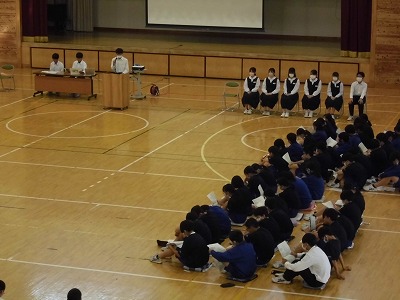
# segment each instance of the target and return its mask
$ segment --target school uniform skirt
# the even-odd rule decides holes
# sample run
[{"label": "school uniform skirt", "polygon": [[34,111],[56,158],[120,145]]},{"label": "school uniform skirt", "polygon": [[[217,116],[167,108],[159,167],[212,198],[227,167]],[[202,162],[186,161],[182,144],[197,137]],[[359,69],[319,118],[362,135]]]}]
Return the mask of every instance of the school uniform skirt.
[{"label": "school uniform skirt", "polygon": [[302,106],[303,110],[316,110],[319,106],[321,101],[320,99],[320,95],[314,96],[312,98],[308,98],[305,94],[302,99]]},{"label": "school uniform skirt", "polygon": [[283,109],[292,110],[297,103],[299,99],[299,94],[297,93],[292,95],[291,94],[289,95],[282,94],[281,99],[281,106]]},{"label": "school uniform skirt", "polygon": [[273,109],[276,104],[277,103],[279,98],[278,94],[267,95],[263,93],[262,93],[260,97],[261,105],[263,107],[268,107],[271,109]]},{"label": "school uniform skirt", "polygon": [[258,107],[259,101],[260,96],[258,92],[254,92],[248,93],[244,92],[242,99],[242,103],[244,107],[247,104],[253,107],[254,109]]},{"label": "school uniform skirt", "polygon": [[336,98],[333,100],[328,96],[325,101],[325,105],[327,109],[333,107],[336,111],[340,111],[343,105],[343,97],[341,96],[338,98]]}]

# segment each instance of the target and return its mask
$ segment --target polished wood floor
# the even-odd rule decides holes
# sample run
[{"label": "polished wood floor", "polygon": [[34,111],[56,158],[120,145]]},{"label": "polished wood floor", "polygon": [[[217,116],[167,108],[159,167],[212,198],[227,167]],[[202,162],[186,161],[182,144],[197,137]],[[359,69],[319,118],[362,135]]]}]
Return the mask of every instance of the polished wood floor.
[{"label": "polished wood floor", "polygon": [[[400,262],[398,257],[400,226],[400,196],[392,193],[365,193],[367,206],[364,219],[370,224],[362,227],[355,241],[355,248],[344,254],[345,262],[353,267],[344,281],[332,278],[324,291],[311,291],[303,288],[299,280],[289,287],[271,283],[271,267],[258,271],[258,280],[228,289],[218,287],[227,280],[214,268],[205,273],[184,272],[176,260],[159,265],[149,263],[148,258],[158,250],[155,240],[172,238],[175,227],[193,205],[207,203],[206,195],[211,191],[221,194],[221,187],[235,174],[241,175],[245,166],[258,160],[275,138],[282,137],[300,126],[311,127],[311,121],[298,116],[282,120],[278,115],[263,117],[259,114],[243,115],[242,111],[221,111],[221,95],[225,81],[170,77],[144,76],[144,92],[148,91],[150,83],[157,83],[161,89],[161,96],[131,102],[128,111],[103,110],[99,78],[95,80],[95,90],[99,92],[98,98],[88,101],[84,98],[74,99],[67,95],[34,97],[32,69],[17,69],[16,74],[17,90],[0,92],[0,225],[2,230],[0,253],[0,278],[7,283],[5,299],[31,299],[44,300],[65,299],[68,290],[76,286],[82,290],[85,299],[267,299],[383,299],[397,299],[400,289],[397,283]],[[400,90],[369,89],[368,112],[376,132],[392,129],[400,117],[398,106]],[[325,197],[332,200],[338,199],[338,191],[328,190]],[[294,246],[302,236],[300,229],[296,228]],[[346,123],[343,117],[339,122],[342,128]],[[235,105],[233,98],[227,105]]]}]

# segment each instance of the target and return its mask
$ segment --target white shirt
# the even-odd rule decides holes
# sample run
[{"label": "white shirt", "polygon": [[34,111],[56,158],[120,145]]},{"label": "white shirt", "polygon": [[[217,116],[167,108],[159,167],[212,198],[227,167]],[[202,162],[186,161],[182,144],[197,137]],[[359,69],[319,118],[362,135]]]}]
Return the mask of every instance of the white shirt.
[{"label": "white shirt", "polygon": [[304,91],[305,95],[309,96],[308,81],[314,84],[315,82],[319,80],[319,83],[317,89],[312,95],[312,96],[316,96],[320,94],[321,93],[322,85],[322,81],[317,78],[313,80],[309,79],[307,79],[304,86]]},{"label": "white shirt", "polygon": [[337,86],[338,84],[340,85],[339,89],[340,89],[338,94],[334,97],[337,98],[338,98],[342,96],[344,92],[344,87],[343,83],[339,80],[337,82],[331,81],[328,85],[327,91],[327,95],[328,97],[332,97],[331,85],[333,85]]},{"label": "white shirt", "polygon": [[[245,79],[244,84],[244,90],[245,92],[249,92],[250,91],[248,85],[247,80],[249,78],[250,78],[252,82],[257,76],[251,77],[249,75],[249,77]],[[251,90],[251,92],[256,92],[258,91],[261,84],[260,80],[258,77],[256,83],[255,87]]]},{"label": "white shirt", "polygon": [[116,57],[112,59],[111,64],[111,68],[113,72],[127,74],[129,73],[129,66],[128,59],[125,59],[127,58],[120,56],[122,57]]},{"label": "white shirt", "polygon": [[[262,92],[265,94],[269,93],[267,91],[266,84],[266,80],[269,80],[270,82],[271,83],[274,79],[275,81],[276,77],[270,78],[268,77],[264,79],[262,87]],[[278,94],[280,90],[280,83],[278,79],[276,82],[276,87],[274,91],[272,91],[272,94]]]},{"label": "white shirt", "polygon": [[327,283],[330,277],[331,269],[331,265],[328,258],[324,252],[317,246],[313,246],[305,255],[301,260],[295,263],[285,262],[285,266],[286,268],[295,272],[299,272],[304,270],[308,268],[312,274],[314,274],[317,280],[322,283]]},{"label": "white shirt", "polygon": [[50,65],[50,71],[58,71],[56,72],[64,71],[64,66],[62,62],[58,61],[56,65],[53,60]]},{"label": "white shirt", "polygon": [[[297,81],[293,89],[290,94],[291,95],[293,95],[297,93],[300,87],[300,80],[297,80]],[[291,82],[289,83],[294,83],[292,82],[298,78],[295,77],[293,78],[289,78],[285,79],[284,88],[284,94],[288,95],[286,84],[287,81]]]},{"label": "white shirt", "polygon": [[86,61],[85,63],[83,60],[81,62],[77,62],[79,61],[77,60],[73,62],[72,68],[77,69],[79,69],[85,71],[85,70],[87,67]]},{"label": "white shirt", "polygon": [[360,99],[362,99],[366,96],[367,92],[367,84],[363,81],[360,83],[356,81],[351,84],[350,95],[351,100],[353,97],[353,95],[358,96],[360,96]]}]

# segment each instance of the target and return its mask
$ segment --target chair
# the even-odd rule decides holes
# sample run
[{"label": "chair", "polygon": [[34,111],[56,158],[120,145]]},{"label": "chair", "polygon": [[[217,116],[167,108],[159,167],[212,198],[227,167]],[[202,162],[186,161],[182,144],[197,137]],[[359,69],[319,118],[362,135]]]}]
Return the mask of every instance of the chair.
[{"label": "chair", "polygon": [[[238,109],[240,106],[240,88],[239,83],[235,82],[227,82],[224,87],[223,98],[222,97],[223,105],[223,110],[227,110],[227,104],[226,99],[229,97],[233,98],[237,98],[238,104]],[[230,108],[233,110],[233,107]]]},{"label": "chair", "polygon": [[13,89],[15,90],[14,70],[14,66],[10,64],[5,64],[7,65],[3,65],[0,70],[0,78],[2,86],[2,89],[6,89],[4,87],[3,80],[10,79],[12,79],[13,83]]}]

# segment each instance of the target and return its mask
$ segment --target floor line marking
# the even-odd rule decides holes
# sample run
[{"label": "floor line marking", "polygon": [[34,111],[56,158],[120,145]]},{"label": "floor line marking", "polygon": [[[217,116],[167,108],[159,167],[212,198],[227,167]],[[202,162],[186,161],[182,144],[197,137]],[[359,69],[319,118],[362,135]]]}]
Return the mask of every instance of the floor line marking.
[{"label": "floor line marking", "polygon": [[392,218],[381,217],[367,216],[363,216],[363,218],[369,219],[367,218],[374,219],[386,220],[395,221],[400,221],[400,219]]},{"label": "floor line marking", "polygon": [[386,230],[372,229],[360,228],[359,230],[365,231],[380,232],[385,233],[389,233],[400,234],[400,231],[392,231]]},{"label": "floor line marking", "polygon": [[33,98],[33,96],[29,96],[29,97],[24,98],[10,103],[0,106],[0,108],[6,107],[12,105],[23,101],[28,99]]}]

